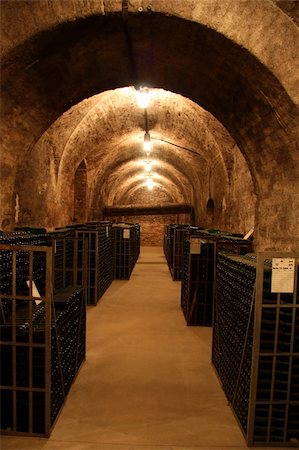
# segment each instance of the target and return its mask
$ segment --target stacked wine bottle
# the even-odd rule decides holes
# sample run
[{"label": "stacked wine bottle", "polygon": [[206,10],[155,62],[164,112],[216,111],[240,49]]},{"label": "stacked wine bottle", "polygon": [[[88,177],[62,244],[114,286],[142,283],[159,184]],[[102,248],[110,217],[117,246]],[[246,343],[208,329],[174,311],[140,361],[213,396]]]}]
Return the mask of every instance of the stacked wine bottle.
[{"label": "stacked wine bottle", "polygon": [[113,224],[112,228],[114,247],[114,279],[129,279],[140,253],[140,226],[137,224],[115,223],[117,224]]},{"label": "stacked wine bottle", "polygon": [[213,290],[214,268],[214,245],[201,239],[200,244],[200,252],[193,253],[191,247],[190,240],[184,240],[183,273],[181,291],[181,306],[188,326],[189,325],[204,325],[211,326],[213,313]]},{"label": "stacked wine bottle", "polygon": [[286,294],[271,293],[271,260],[264,260],[263,273],[263,287],[262,298],[257,305],[255,284],[257,271],[257,263],[255,255],[248,255],[239,257],[219,254],[217,259],[216,282],[216,295],[214,323],[212,360],[218,374],[227,397],[237,417],[245,436],[251,445],[278,444],[287,446],[298,445],[299,438],[299,299],[298,278],[294,293]]},{"label": "stacked wine bottle", "polygon": [[169,268],[173,280],[182,280],[183,255],[183,243],[189,231],[189,225],[185,224],[170,224],[165,226],[164,235],[164,252]]},{"label": "stacked wine bottle", "polygon": [[[52,237],[48,235],[26,233],[21,232],[0,236],[0,259],[1,335],[1,428],[4,433],[13,433],[47,435],[62,405],[73,380],[85,356],[85,298],[81,287],[70,287],[65,291],[60,291],[60,298],[52,297],[52,292],[46,292],[46,281],[52,277],[46,271],[53,268],[46,262],[52,253]],[[30,293],[33,283],[37,286],[38,293]],[[34,300],[32,296],[40,296],[41,301]],[[46,423],[48,417],[51,423]]]},{"label": "stacked wine bottle", "polygon": [[99,244],[98,263],[99,267],[98,276],[98,298],[101,298],[111,284],[113,280],[113,252],[112,229],[112,224],[109,222],[99,222],[97,225],[99,236]]}]

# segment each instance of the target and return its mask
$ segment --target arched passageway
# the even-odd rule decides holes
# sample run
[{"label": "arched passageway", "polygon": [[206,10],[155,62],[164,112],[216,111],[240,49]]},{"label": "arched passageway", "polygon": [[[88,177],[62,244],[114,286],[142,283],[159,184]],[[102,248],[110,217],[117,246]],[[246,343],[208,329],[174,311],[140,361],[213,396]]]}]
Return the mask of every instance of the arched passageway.
[{"label": "arched passageway", "polygon": [[[76,168],[85,157],[87,164],[87,218],[94,219],[110,195],[111,202],[131,203],[132,192],[144,183],[138,177],[136,166],[145,125],[143,113],[134,104],[132,85],[143,83],[157,89],[148,111],[149,129],[154,139],[154,157],[158,163],[161,186],[176,201],[189,201],[196,205],[196,217],[207,224],[206,207],[209,196],[207,181],[211,170],[211,195],[217,206],[214,219],[217,226],[243,232],[255,225],[256,244],[258,249],[295,248],[294,236],[298,236],[297,210],[298,202],[298,149],[296,145],[296,124],[298,119],[295,60],[298,35],[296,24],[271,1],[238,3],[229,1],[195,5],[188,1],[179,8],[176,1],[169,5],[157,0],[139,13],[137,2],[130,2],[129,11],[122,10],[122,2],[106,2],[79,8],[79,2],[54,2],[52,10],[37,1],[28,9],[25,2],[20,2],[17,18],[8,2],[2,2],[6,27],[4,31],[2,91],[2,125],[4,140],[1,169],[6,188],[2,193],[2,228],[10,229],[14,226],[13,199],[16,186],[20,186],[20,205],[19,224],[38,224],[50,227],[66,224],[73,217],[69,194],[74,178]],[[25,22],[18,37],[11,26],[16,19]],[[277,36],[283,36],[283,47],[278,45]],[[34,24],[28,18],[38,17]],[[292,202],[292,211],[285,207]],[[40,204],[47,205],[43,211]]]}]

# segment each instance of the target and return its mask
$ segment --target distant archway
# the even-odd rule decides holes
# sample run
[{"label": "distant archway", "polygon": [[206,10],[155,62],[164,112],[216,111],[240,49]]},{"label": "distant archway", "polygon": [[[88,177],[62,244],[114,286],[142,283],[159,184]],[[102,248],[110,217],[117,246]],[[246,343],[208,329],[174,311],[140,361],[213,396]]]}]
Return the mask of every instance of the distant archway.
[{"label": "distant archway", "polygon": [[[5,188],[0,192],[1,220],[6,229],[12,221],[14,213],[13,189],[17,176],[24,187],[25,173],[29,173],[27,186],[35,174],[34,184],[19,201],[31,223],[58,226],[60,222],[68,223],[73,213],[73,206],[68,212],[69,196],[66,202],[61,200],[56,184],[56,169],[61,172],[61,154],[56,151],[57,141],[47,141],[41,152],[37,152],[36,144],[58,117],[83,100],[105,91],[135,85],[137,78],[143,84],[173,92],[191,100],[213,115],[224,127],[237,145],[244,157],[252,178],[256,199],[255,214],[256,248],[260,250],[291,249],[296,245],[294,238],[297,234],[296,209],[298,205],[296,183],[299,166],[296,143],[296,125],[298,120],[296,62],[298,27],[272,2],[247,1],[231,9],[231,1],[200,2],[194,9],[194,2],[186,2],[186,8],[177,8],[178,2],[155,2],[154,11],[139,13],[140,1],[132,0],[126,22],[132,44],[129,48],[125,37],[122,2],[103,2],[91,2],[92,9],[74,8],[73,2],[52,2],[41,11],[39,2],[19,2],[17,14],[10,2],[2,2],[5,7],[2,88],[2,133],[5,137],[1,157],[1,180]],[[124,120],[108,122],[108,128],[129,143],[128,128],[123,128]],[[85,146],[76,146],[75,160],[79,151],[84,151],[75,162],[67,160],[69,186],[74,178],[73,170],[86,155]],[[63,127],[59,136],[63,135],[71,143],[75,125],[69,116],[69,126]],[[90,183],[89,203],[98,196],[93,187],[102,185],[99,170],[97,184]],[[98,137],[91,141],[92,146],[99,144],[108,153],[109,136],[101,141]],[[176,134],[176,139],[188,140],[180,146],[193,149],[185,134]],[[218,209],[222,198],[217,188],[213,194]],[[137,115],[130,122],[140,129],[143,125]],[[157,116],[152,116],[151,129],[157,130],[160,121],[155,122]],[[175,129],[176,122],[168,120],[166,132]],[[197,215],[206,209],[197,197],[193,203],[201,205]],[[13,25],[21,22],[29,26],[20,33],[19,27]],[[32,157],[39,159],[40,165],[28,164]],[[93,161],[94,165],[102,166],[103,158]],[[172,154],[180,160],[179,146]],[[216,177],[219,187],[227,184]],[[87,158],[90,175],[95,175]],[[286,207],[291,201],[293,206],[291,213]],[[116,115],[121,118],[129,117],[125,113]],[[270,22],[277,28],[274,33]],[[53,211],[53,201],[58,209]],[[194,69],[186,72],[186,66]],[[50,172],[53,176],[43,176]],[[213,163],[218,164],[216,156]]]}]

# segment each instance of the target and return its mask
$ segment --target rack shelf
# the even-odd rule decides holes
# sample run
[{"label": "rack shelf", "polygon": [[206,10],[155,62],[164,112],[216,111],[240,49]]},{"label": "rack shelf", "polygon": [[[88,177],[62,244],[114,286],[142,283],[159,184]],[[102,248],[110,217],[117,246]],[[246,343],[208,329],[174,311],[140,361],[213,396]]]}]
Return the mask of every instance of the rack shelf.
[{"label": "rack shelf", "polygon": [[183,258],[184,253],[183,248],[183,244],[185,239],[188,235],[190,226],[185,224],[170,224],[165,226],[164,231],[164,252],[169,268],[173,280],[182,280]]},{"label": "rack shelf", "polygon": [[220,250],[237,255],[242,253],[251,251],[252,246],[251,242],[238,238],[220,235],[210,235],[200,230],[190,229],[188,238],[184,242],[184,261],[182,273],[181,301],[181,305],[187,324],[194,326],[211,326],[213,321],[214,290],[215,280],[215,263],[217,255]]},{"label": "rack shelf", "polygon": [[85,357],[85,302],[84,291],[81,286],[69,286],[53,295],[53,271],[54,247],[49,236],[32,236],[15,235],[0,237],[0,261],[1,349],[2,362],[1,367],[1,433],[6,434],[33,436],[49,436],[73,381]]},{"label": "rack shelf", "polygon": [[184,243],[184,260],[183,275],[181,293],[181,306],[188,326],[189,325],[212,325],[213,303],[213,290],[214,268],[214,244],[207,241],[201,240],[197,241],[198,251],[195,253],[192,249],[192,240],[186,240]]},{"label": "rack shelf", "polygon": [[96,305],[113,280],[113,247],[111,227],[111,222],[89,222],[91,223],[70,225],[60,230],[50,233],[56,242],[55,283],[65,286],[65,280],[58,280],[61,275],[59,272],[63,273],[65,277],[73,277],[75,284],[82,284],[86,285],[86,297],[88,305]]},{"label": "rack shelf", "polygon": [[[277,446],[298,447],[299,441],[299,296],[298,269],[299,253],[265,252],[256,255],[234,256],[219,254],[217,262],[216,283],[216,295],[214,323],[212,361],[228,399],[244,434],[248,445],[253,446]],[[271,293],[272,265],[272,258],[291,258],[295,261],[294,293]]]},{"label": "rack shelf", "polygon": [[114,279],[129,279],[140,253],[140,226],[137,224],[133,224],[119,223],[117,224],[113,224],[112,228],[114,245]]}]

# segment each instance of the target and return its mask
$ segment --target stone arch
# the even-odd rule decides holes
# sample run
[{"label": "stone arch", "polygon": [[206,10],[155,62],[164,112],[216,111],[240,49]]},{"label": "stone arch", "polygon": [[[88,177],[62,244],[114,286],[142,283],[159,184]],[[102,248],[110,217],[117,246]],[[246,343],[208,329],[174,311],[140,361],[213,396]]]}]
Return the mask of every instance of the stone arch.
[{"label": "stone arch", "polygon": [[[294,22],[279,7],[273,0],[252,0],[240,3],[233,0],[215,0],[211,2],[199,2],[176,0],[169,2],[162,0],[152,0],[149,9],[140,7],[140,0],[130,0],[128,7],[129,13],[140,15],[158,13],[198,23],[215,30],[249,51],[275,74],[287,91],[298,100],[297,74],[289,70],[289,61],[295,60],[298,53],[298,31]],[[58,0],[46,5],[43,0],[37,0],[28,7],[27,1],[18,1],[18,16],[16,17],[14,5],[8,0],[3,0],[2,13],[4,20],[9,22],[17,20],[23,27],[11,27],[2,35],[2,52],[4,56],[11,51],[40,32],[57,27],[61,23],[65,23],[97,15],[122,14],[122,4],[121,0],[110,2],[103,1],[91,2],[82,6],[82,2],[78,0],[68,4],[63,0]],[[282,28],[285,32],[284,41],[287,41],[287,45],[282,45],[280,37]],[[34,20],[37,15],[39,20]]]},{"label": "stone arch", "polygon": [[[259,248],[269,249],[282,247],[288,249],[294,247],[293,236],[298,236],[296,213],[289,212],[288,219],[285,205],[295,201],[294,212],[298,206],[296,192],[299,168],[296,143],[298,111],[295,105],[298,98],[298,81],[296,68],[298,31],[294,23],[269,0],[262,2],[255,0],[240,4],[229,0],[195,4],[189,1],[181,7],[182,2],[164,2],[156,0],[150,14],[136,14],[138,1],[130,2],[129,22],[139,79],[157,87],[162,87],[181,94],[193,100],[215,115],[226,128],[239,146],[251,171],[258,199],[256,209],[256,233]],[[40,17],[41,21],[31,33],[26,31],[26,16],[32,18],[42,3],[38,2],[29,10],[27,2],[21,2],[16,19],[25,22],[24,33],[18,41],[13,31],[5,33],[2,83],[4,147],[1,167],[7,186],[6,192],[2,192],[3,218],[11,214],[14,179],[16,174],[15,163],[28,157],[28,151],[56,118],[79,101],[100,91],[132,84],[133,80],[131,63],[123,36],[123,23],[121,17],[121,2],[98,3],[96,10],[88,6],[85,11],[77,9],[78,2],[72,12],[58,0],[46,19],[48,6]],[[57,26],[57,6],[61,9],[64,22],[75,16],[78,20]],[[5,19],[16,13],[5,1]],[[196,61],[195,71],[186,71],[186,67],[192,67]],[[274,213],[270,219],[264,212],[270,210]]]}]

